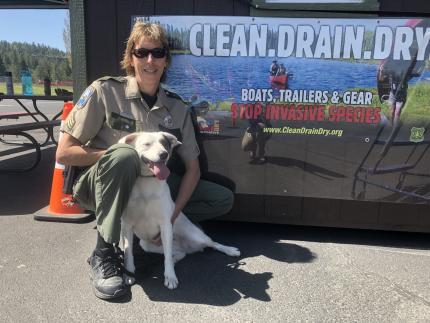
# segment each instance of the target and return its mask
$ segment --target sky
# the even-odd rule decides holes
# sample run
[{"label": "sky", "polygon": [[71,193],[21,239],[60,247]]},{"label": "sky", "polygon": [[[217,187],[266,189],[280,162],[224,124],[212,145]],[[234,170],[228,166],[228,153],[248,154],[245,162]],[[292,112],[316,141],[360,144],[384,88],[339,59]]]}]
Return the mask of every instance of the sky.
[{"label": "sky", "polygon": [[0,9],[0,40],[4,40],[10,42],[23,42],[41,44],[45,45],[65,51],[65,47],[63,39],[64,21],[67,16],[68,10],[64,9]]}]

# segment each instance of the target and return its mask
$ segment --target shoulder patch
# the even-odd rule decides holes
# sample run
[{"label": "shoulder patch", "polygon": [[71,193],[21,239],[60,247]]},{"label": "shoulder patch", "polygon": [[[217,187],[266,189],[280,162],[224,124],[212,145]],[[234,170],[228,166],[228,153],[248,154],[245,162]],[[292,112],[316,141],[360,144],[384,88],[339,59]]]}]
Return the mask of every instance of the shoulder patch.
[{"label": "shoulder patch", "polygon": [[169,90],[163,88],[164,91],[167,97],[173,98],[177,99],[181,101],[185,104],[187,104],[182,98],[181,96],[180,96],[176,93]]},{"label": "shoulder patch", "polygon": [[78,110],[79,109],[83,108],[88,101],[90,97],[91,97],[95,90],[96,89],[92,86],[89,86],[83,93],[80,98],[77,102],[75,106]]},{"label": "shoulder patch", "polygon": [[113,80],[119,82],[125,82],[126,80],[126,78],[122,76],[115,77],[111,76],[104,76],[106,77],[102,77],[96,80],[98,81],[102,81]]}]

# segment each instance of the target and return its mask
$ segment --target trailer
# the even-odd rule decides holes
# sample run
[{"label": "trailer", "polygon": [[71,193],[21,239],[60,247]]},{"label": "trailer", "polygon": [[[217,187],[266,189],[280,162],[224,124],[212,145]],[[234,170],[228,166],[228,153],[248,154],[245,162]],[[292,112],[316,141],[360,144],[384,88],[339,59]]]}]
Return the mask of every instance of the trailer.
[{"label": "trailer", "polygon": [[[165,85],[181,96],[195,112],[198,136],[202,143],[203,176],[227,186],[235,192],[235,207],[223,219],[227,220],[373,229],[430,232],[429,128],[430,112],[427,30],[430,17],[430,5],[423,2],[389,1],[345,1],[341,4],[324,4],[313,1],[303,4],[274,1],[183,1],[179,7],[171,1],[145,1],[70,1],[74,85],[74,93],[79,94],[94,80],[102,76],[124,74],[120,67],[125,42],[133,23],[138,20],[153,21],[162,24],[168,32],[173,58]],[[407,88],[399,121],[393,124],[390,95],[396,97],[389,86],[395,86],[395,68],[383,84],[379,81],[381,62],[390,60],[397,66],[410,66],[418,60],[422,66],[420,74],[399,71]],[[267,77],[270,64],[275,58],[284,64],[290,74],[287,87],[272,86]]]}]

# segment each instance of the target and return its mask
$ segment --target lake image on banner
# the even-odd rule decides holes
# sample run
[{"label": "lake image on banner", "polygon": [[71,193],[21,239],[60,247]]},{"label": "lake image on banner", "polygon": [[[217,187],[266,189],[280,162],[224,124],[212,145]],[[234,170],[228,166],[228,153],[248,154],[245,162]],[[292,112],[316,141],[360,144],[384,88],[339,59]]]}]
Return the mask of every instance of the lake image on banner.
[{"label": "lake image on banner", "polygon": [[[265,154],[266,162],[258,167],[252,163],[248,152],[242,148],[244,132],[254,124],[246,114],[234,117],[231,108],[235,103],[247,102],[246,98],[242,99],[242,89],[269,89],[274,88],[269,79],[269,70],[273,60],[269,57],[201,57],[190,55],[173,55],[172,64],[168,69],[167,86],[187,101],[207,101],[213,106],[208,110],[202,109],[197,112],[199,125],[204,131],[206,153],[211,171],[218,173],[229,178],[236,183],[236,191],[243,194],[255,194],[263,189],[266,194],[276,196],[300,196],[326,198],[374,200],[410,203],[417,203],[423,201],[413,196],[395,193],[389,188],[399,186],[399,172],[392,172],[371,176],[363,185],[362,173],[369,174],[378,160],[382,146],[373,144],[377,138],[383,141],[389,137],[392,129],[386,116],[387,103],[381,103],[377,97],[373,97],[372,104],[339,104],[355,109],[378,110],[384,118],[376,123],[336,121],[328,120],[331,103],[321,104],[325,109],[325,120],[289,120],[271,116],[269,121],[265,123],[265,128],[337,132],[341,135],[307,135],[281,132],[268,135],[261,149]],[[327,91],[329,98],[336,90],[340,95],[347,91],[370,91],[376,95],[378,61],[371,64],[360,62],[289,57],[277,60],[278,64],[283,63],[289,76],[287,88],[292,90]],[[422,153],[422,146],[404,146],[389,152],[390,163],[404,167],[404,156],[409,156],[412,148]],[[428,177],[418,176],[407,176],[402,183],[410,192],[428,184]],[[397,138],[409,143],[411,135],[411,126],[403,125],[397,133]],[[416,160],[418,164],[413,167],[413,172],[419,174],[427,173],[428,157]],[[421,76],[412,78],[409,83],[409,91],[416,82],[428,82],[430,72],[426,71]],[[251,172],[254,176],[248,179],[244,174]],[[223,109],[218,109],[221,102],[225,102]],[[280,91],[274,90],[274,97],[278,96]],[[378,185],[366,185],[370,180]],[[303,104],[294,101],[292,106]],[[381,167],[386,167],[384,160]],[[252,101],[261,101],[265,99],[257,99]]]},{"label": "lake image on banner", "polygon": [[[245,57],[198,57],[190,55],[173,55],[171,65],[168,70],[167,85],[187,101],[194,95],[198,95],[199,99],[214,102],[228,100],[241,101],[241,88],[270,88],[269,75],[269,68],[272,62],[273,58]],[[354,63],[347,61],[296,58],[291,57],[283,59],[278,59],[278,63],[284,63],[288,73],[292,74],[288,81],[288,88],[304,90],[325,90],[331,93],[335,91],[342,92],[352,89],[365,89],[376,88],[376,80],[377,64]],[[414,78],[409,84],[413,84],[418,79]],[[429,72],[425,72],[424,79]]]}]

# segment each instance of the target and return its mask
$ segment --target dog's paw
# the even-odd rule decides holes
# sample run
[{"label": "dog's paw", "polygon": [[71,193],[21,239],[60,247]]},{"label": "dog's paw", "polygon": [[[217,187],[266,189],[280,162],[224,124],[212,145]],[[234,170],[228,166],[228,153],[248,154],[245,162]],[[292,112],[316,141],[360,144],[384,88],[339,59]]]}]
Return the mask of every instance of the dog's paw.
[{"label": "dog's paw", "polygon": [[225,253],[230,256],[234,256],[236,257],[241,255],[241,253],[239,249],[235,247],[228,247],[225,249]]},{"label": "dog's paw", "polygon": [[135,278],[130,276],[126,274],[124,274],[123,279],[126,285],[130,286],[134,285],[135,281]]},{"label": "dog's paw", "polygon": [[165,285],[168,289],[173,289],[177,288],[178,284],[178,280],[176,276],[176,275],[172,276],[165,276],[164,286]]}]

